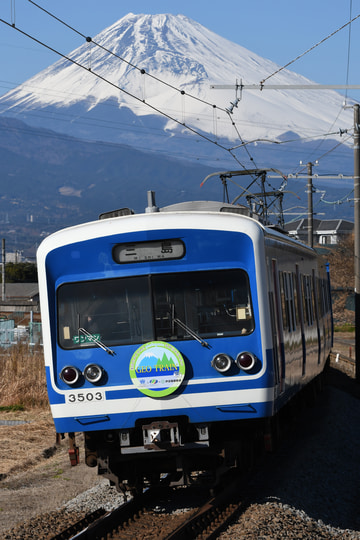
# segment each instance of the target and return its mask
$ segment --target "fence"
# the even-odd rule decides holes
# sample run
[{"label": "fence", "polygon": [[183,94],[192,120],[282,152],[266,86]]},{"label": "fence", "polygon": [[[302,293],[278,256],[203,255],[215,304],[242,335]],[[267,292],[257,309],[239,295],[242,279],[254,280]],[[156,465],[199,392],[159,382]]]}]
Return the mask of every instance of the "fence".
[{"label": "fence", "polygon": [[26,343],[31,346],[36,345],[42,345],[41,326],[41,322],[31,322],[27,325],[19,325],[15,326],[15,321],[10,319],[0,320],[0,347],[8,347],[20,343]]}]

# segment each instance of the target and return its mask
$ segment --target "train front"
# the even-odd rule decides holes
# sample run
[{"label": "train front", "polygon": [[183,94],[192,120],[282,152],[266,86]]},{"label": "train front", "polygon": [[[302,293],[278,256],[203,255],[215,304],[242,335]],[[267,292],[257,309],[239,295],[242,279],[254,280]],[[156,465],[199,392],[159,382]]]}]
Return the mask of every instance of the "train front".
[{"label": "train front", "polygon": [[165,474],[170,483],[191,483],[206,475],[214,477],[220,469],[241,464],[258,422],[273,414],[274,382],[269,331],[264,322],[268,310],[262,227],[252,219],[236,215],[211,212],[162,212],[155,214],[133,215],[86,224],[56,233],[44,241],[38,251],[38,268],[48,393],[56,429],[58,433],[85,432],[85,460],[120,489],[133,489],[158,482]]}]

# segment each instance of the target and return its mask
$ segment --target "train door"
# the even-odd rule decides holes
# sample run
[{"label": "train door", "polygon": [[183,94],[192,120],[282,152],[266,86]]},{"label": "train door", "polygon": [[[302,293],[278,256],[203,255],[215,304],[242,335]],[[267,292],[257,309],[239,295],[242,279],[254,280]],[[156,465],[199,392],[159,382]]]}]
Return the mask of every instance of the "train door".
[{"label": "train door", "polygon": [[280,387],[280,393],[284,391],[285,385],[285,358],[284,341],[283,328],[281,304],[278,264],[276,259],[272,259],[272,264],[271,266],[272,274],[273,292],[274,290],[272,301],[270,301],[270,307],[272,310],[271,314],[273,334],[274,349],[276,350],[276,355],[278,375],[278,380]]}]

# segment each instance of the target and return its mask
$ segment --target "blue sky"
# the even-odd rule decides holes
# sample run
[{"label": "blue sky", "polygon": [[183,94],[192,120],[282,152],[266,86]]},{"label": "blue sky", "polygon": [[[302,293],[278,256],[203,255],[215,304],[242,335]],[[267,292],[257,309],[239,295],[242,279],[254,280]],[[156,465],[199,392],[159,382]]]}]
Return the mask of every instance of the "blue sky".
[{"label": "blue sky", "polygon": [[[360,14],[360,0],[301,0],[225,0],[221,2],[210,0],[184,0],[180,1],[164,0],[141,1],[135,0],[35,0],[38,4],[86,35],[93,36],[128,13],[163,13],[182,14],[191,18],[220,35],[282,65],[292,60],[349,21],[351,11],[353,17]],[[0,95],[11,89],[56,61],[59,57],[0,22]],[[82,38],[50,18],[27,0],[0,0],[0,17],[50,45],[66,53],[82,44]],[[323,84],[345,84],[347,76],[349,31],[347,27],[292,65],[290,69]],[[350,59],[348,83],[360,84],[358,52],[360,48],[360,18],[351,25]],[[348,96],[360,100],[360,91],[348,91]],[[224,84],[231,84],[235,81],[224,81]]]}]

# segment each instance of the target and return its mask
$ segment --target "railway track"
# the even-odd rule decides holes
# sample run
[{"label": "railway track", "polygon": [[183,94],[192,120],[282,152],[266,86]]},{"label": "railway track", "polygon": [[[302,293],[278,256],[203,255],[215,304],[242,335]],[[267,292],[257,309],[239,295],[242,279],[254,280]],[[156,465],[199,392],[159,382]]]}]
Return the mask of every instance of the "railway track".
[{"label": "railway track", "polygon": [[[131,539],[144,540],[150,538],[156,538],[160,540],[187,540],[199,538],[204,540],[214,538],[226,527],[228,523],[246,507],[244,500],[239,494],[244,492],[244,487],[247,480],[238,476],[230,481],[218,494],[208,499],[204,490],[190,488],[173,489],[166,492],[151,489],[121,506],[117,509],[102,516],[93,516],[87,516],[87,522],[79,522],[67,530],[55,536],[52,540],[86,540]],[[90,524],[91,517],[95,520]],[[83,525],[83,530],[77,533]]]}]

